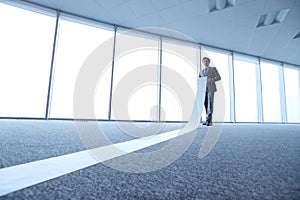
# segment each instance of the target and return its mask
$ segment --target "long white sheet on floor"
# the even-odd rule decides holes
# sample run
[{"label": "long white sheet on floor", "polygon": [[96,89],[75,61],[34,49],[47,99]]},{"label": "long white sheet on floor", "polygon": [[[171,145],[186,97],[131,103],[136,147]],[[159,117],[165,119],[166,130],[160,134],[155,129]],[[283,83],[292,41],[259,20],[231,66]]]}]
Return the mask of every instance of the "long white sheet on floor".
[{"label": "long white sheet on floor", "polygon": [[[31,186],[75,171],[118,157],[165,141],[169,140],[197,129],[199,125],[204,101],[206,84],[206,78],[198,78],[196,98],[194,101],[194,107],[189,121],[180,131],[176,130],[163,133],[154,136],[150,136],[110,145],[104,146],[89,150],[82,151],[60,156],[37,161],[18,165],[0,169],[0,196],[8,194]],[[92,156],[93,152],[97,153],[97,160]],[[116,146],[120,150],[116,152]]]}]

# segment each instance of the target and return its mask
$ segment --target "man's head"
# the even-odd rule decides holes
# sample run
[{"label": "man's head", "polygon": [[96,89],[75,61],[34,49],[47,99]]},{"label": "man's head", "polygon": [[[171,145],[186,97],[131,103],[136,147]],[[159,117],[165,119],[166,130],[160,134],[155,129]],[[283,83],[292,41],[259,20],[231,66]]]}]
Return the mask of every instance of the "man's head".
[{"label": "man's head", "polygon": [[205,67],[209,66],[210,62],[210,59],[208,57],[204,57],[202,60],[202,62]]}]

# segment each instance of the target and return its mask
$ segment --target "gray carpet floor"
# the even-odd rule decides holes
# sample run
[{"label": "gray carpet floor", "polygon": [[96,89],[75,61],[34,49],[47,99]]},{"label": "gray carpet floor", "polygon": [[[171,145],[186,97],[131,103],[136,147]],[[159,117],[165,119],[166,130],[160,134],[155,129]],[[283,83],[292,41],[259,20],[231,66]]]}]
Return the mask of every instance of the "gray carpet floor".
[{"label": "gray carpet floor", "polygon": [[[300,124],[224,124],[222,133],[214,149],[203,159],[199,159],[199,150],[208,128],[204,126],[196,131],[196,135],[188,149],[181,156],[168,166],[155,171],[144,173],[133,173],[120,171],[110,167],[110,165],[123,163],[135,165],[130,162],[130,154],[74,172],[12,193],[2,197],[0,199],[300,199]],[[33,161],[80,151],[85,149],[78,135],[73,121],[53,121],[9,120],[0,120],[0,168],[7,167]],[[114,123],[107,122],[102,124],[110,140],[114,142],[121,142],[135,138],[122,133]],[[136,152],[139,153],[152,152],[167,146],[170,142],[164,142]],[[179,124],[167,124],[161,132],[177,129]],[[141,158],[139,165],[148,162]]]}]

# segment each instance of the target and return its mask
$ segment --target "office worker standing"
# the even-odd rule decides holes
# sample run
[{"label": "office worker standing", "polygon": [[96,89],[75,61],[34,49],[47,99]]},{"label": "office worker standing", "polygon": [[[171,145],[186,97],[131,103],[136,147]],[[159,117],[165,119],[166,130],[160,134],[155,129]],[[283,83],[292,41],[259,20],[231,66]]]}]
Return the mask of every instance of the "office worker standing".
[{"label": "office worker standing", "polygon": [[207,77],[207,83],[206,87],[205,100],[204,104],[206,112],[206,119],[205,123],[202,124],[204,125],[211,126],[212,124],[212,117],[214,106],[214,94],[217,90],[215,82],[221,80],[221,76],[219,75],[218,70],[214,67],[209,66],[210,62],[210,60],[208,57],[204,57],[202,60],[203,66],[204,64],[204,69],[200,72],[199,77]]}]

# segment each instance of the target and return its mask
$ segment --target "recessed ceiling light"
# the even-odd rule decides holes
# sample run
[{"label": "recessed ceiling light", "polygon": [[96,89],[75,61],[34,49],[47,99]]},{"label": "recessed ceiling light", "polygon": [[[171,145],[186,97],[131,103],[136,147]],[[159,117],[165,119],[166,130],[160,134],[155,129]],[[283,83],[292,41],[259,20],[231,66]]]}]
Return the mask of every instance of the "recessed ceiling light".
[{"label": "recessed ceiling light", "polygon": [[292,38],[295,39],[299,39],[300,37],[300,31]]},{"label": "recessed ceiling light", "polygon": [[235,6],[236,2],[236,0],[208,0],[208,4],[209,12],[212,12],[221,10]]},{"label": "recessed ceiling light", "polygon": [[258,28],[259,27],[267,26],[275,24],[282,23],[287,15],[289,11],[289,9],[284,9],[277,11],[268,13],[263,15],[261,15],[256,27]]}]

